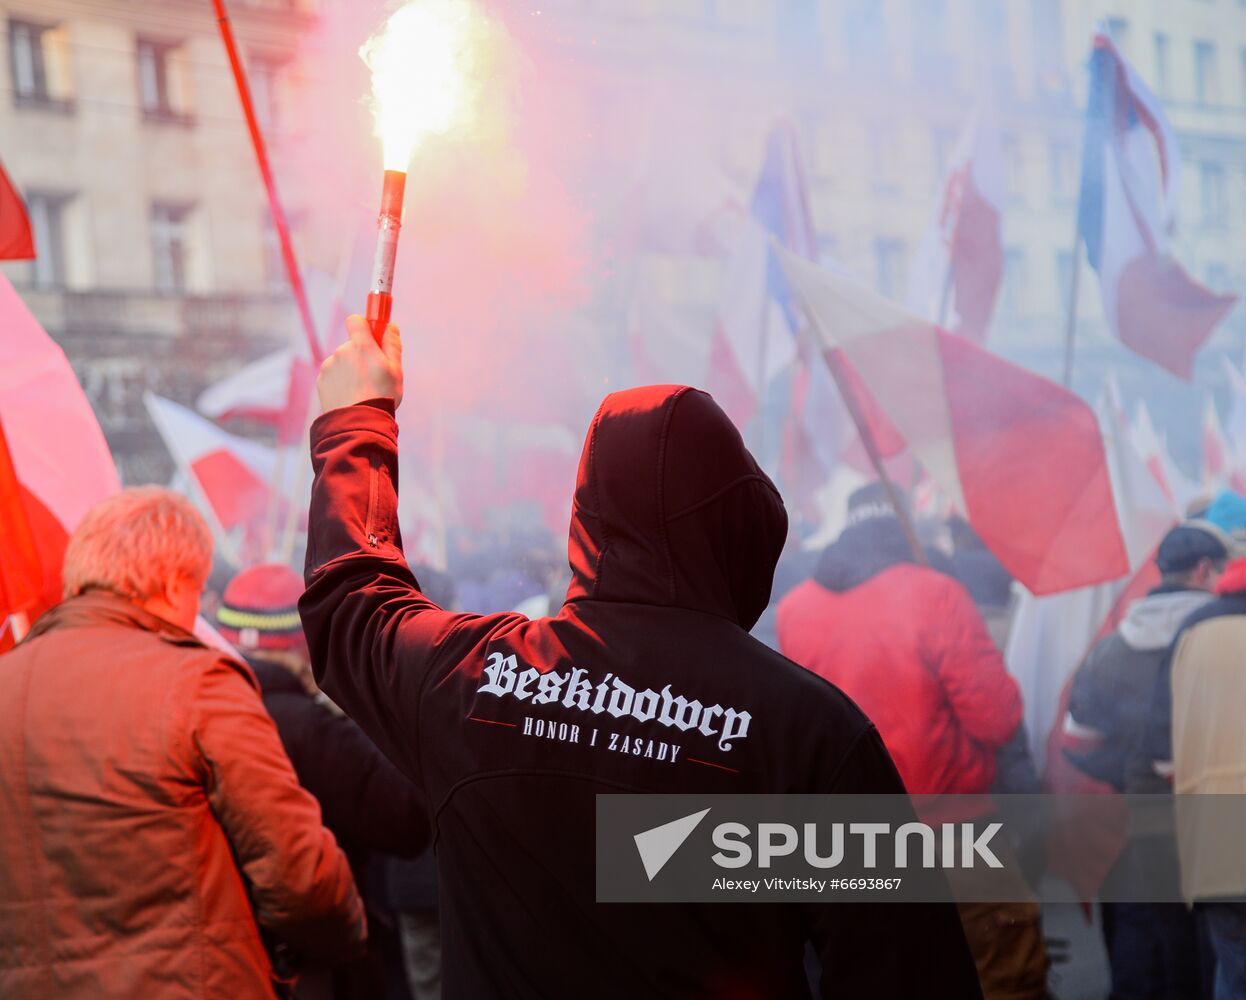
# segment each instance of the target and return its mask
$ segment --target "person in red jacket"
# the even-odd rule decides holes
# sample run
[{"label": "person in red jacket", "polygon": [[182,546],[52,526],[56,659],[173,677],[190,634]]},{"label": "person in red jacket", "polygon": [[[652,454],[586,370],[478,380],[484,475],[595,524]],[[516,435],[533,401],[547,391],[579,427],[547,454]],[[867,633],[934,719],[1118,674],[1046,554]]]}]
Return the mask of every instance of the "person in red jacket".
[{"label": "person in red jacket", "polygon": [[[996,754],[1014,738],[1022,722],[1022,698],[970,594],[958,581],[928,565],[916,565],[909,542],[881,484],[868,484],[850,496],[847,527],[823,553],[811,579],[795,587],[779,604],[776,629],[782,653],[839,687],[874,721],[911,794],[983,794],[990,791],[996,775]],[[1046,963],[1037,904],[962,904],[961,912],[987,997],[1043,997]]]},{"label": "person in red jacket", "polygon": [[162,488],[124,490],[89,511],[68,542],[63,577],[66,600],[39,618],[21,644],[0,659],[0,996],[8,1000],[100,1000],[105,997],[183,1000],[249,1000],[289,993],[276,983],[269,951],[327,962],[352,957],[364,947],[366,920],[348,864],[312,797],[301,788],[247,665],[199,642],[191,633],[211,558],[211,537],[203,520],[185,498]]},{"label": "person in red jacket", "polygon": [[448,998],[808,997],[803,957],[808,943],[821,959],[822,996],[968,999],[981,994],[955,909],[949,904],[615,905],[596,903],[596,796],[614,793],[902,793],[903,786],[870,721],[833,687],[748,635],[765,607],[788,523],[782,501],[726,416],[707,394],[681,386],[649,386],[608,395],[591,423],[577,478],[568,549],[573,582],[556,616],[531,620],[516,612],[486,615],[444,612],[425,595],[403,556],[397,522],[397,402],[401,396],[400,344],[391,325],[382,354],[361,316],[348,319],[349,342],[324,364],[318,384],[324,412],[312,426],[313,485],[305,595],[299,602],[317,682],[421,788],[432,812],[442,906],[444,995]]},{"label": "person in red jacket", "polygon": [[826,548],[811,579],[796,587],[779,603],[777,629],[781,652],[841,688],[875,722],[910,794],[975,794],[988,792],[995,777],[995,753],[1011,739],[1022,721],[1021,695],[967,590],[948,574],[914,563],[909,544],[881,486],[871,483],[850,496],[847,526],[836,541]]}]

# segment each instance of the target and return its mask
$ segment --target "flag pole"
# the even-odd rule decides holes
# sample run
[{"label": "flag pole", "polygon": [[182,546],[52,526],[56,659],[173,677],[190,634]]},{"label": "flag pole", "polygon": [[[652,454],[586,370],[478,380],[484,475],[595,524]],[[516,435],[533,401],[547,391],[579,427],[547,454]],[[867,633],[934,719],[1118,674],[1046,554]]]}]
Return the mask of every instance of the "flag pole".
[{"label": "flag pole", "polygon": [[822,351],[824,358],[857,431],[862,444],[889,502],[893,508],[909,546],[915,562],[919,565],[925,565],[927,560],[918,539],[914,525],[895,485],[886,471],[883,458],[857,400],[851,390],[842,360],[835,351]]},{"label": "flag pole", "polygon": [[29,614],[25,611],[17,611],[10,614],[8,618],[8,625],[12,635],[14,643],[19,643],[24,639],[30,628],[30,621]]},{"label": "flag pole", "polygon": [[283,261],[295,300],[314,366],[318,369],[324,358],[317,336],[305,288],[294,252],[286,216],[277,192],[276,183],[271,170],[263,137],[255,113],[253,101],[235,41],[233,31],[223,0],[212,0],[227,55],[237,88],[240,101],[277,233]]},{"label": "flag pole", "polygon": [[937,321],[939,327],[945,329],[947,313],[950,303],[954,280],[955,265],[949,252],[948,262],[945,272],[938,312]]},{"label": "flag pole", "polygon": [[768,381],[766,369],[768,348],[770,301],[768,289],[763,289],[761,300],[760,333],[758,340],[757,375],[757,396],[754,437],[755,441],[753,449],[759,463],[765,463],[764,447],[766,439],[765,426],[767,417],[766,410]]},{"label": "flag pole", "polygon": [[1066,315],[1062,385],[1071,389],[1073,372],[1081,254],[1081,243],[1079,221],[1075,213],[1074,224],[1075,230],[1072,251],[1072,269]]}]

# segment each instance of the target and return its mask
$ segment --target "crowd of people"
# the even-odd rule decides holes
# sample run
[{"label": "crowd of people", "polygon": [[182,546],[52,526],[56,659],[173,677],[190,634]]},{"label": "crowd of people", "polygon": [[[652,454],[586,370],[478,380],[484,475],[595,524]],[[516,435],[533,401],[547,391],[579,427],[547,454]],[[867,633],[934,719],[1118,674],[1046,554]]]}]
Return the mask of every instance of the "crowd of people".
[{"label": "crowd of people", "polygon": [[[350,340],[327,362],[318,385],[324,412],[312,428],[313,487],[305,577],[284,566],[256,565],[231,578],[210,615],[236,656],[194,636],[213,551],[207,525],[186,499],[160,487],[130,488],[102,503],[79,523],[64,558],[64,597],[0,663],[0,997],[351,997],[776,996],[1044,998],[1049,964],[1036,897],[1007,903],[764,905],[599,904],[595,900],[595,795],[622,792],[946,793],[1037,792],[1041,787],[1024,728],[1021,694],[999,651],[1010,589],[1007,574],[963,522],[923,549],[888,493],[872,483],[850,497],[845,528],[794,586],[774,583],[790,535],[782,498],[712,398],[691,388],[647,387],[608,395],[591,424],[575,488],[567,570],[531,541],[504,558],[454,562],[462,578],[407,564],[397,523],[396,409],[403,393],[396,330],[378,348],[362,319],[350,319]],[[1116,792],[1241,792],[1246,790],[1246,681],[1238,652],[1246,626],[1246,501],[1226,493],[1170,531],[1155,556],[1162,578],[1090,652],[1073,677],[1065,726],[1080,738],[1072,763]],[[1121,902],[1102,907],[1114,997],[1246,997],[1246,908],[1191,872],[1197,906]],[[690,692],[734,722],[684,732],[680,759],[603,752],[586,738],[590,692],[615,677],[634,690]],[[621,734],[659,739],[654,718],[613,715]],[[532,719],[571,724],[575,739],[531,739]],[[769,645],[749,633],[768,609]]]}]

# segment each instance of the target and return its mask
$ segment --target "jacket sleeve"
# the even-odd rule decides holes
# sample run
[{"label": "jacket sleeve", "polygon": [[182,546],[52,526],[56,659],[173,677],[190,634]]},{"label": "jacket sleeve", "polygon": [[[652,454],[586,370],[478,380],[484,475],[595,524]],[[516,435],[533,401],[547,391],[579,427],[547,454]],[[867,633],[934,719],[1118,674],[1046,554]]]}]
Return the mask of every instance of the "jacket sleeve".
[{"label": "jacket sleeve", "polygon": [[397,428],[390,401],[377,401],[327,411],[312,425],[311,446],[314,475],[309,519],[305,593],[298,604],[317,683],[407,775],[420,780],[416,743],[424,738],[418,727],[418,711],[424,686],[435,671],[458,667],[498,629],[526,620],[520,615],[483,616],[445,612],[423,594],[404,557],[397,522]]},{"label": "jacket sleeve", "polygon": [[[866,996],[911,997],[929,995],[932,984],[938,984],[940,996],[981,997],[977,972],[955,906],[949,902],[931,903],[831,903],[810,907],[809,939],[822,964],[820,995],[825,998]],[[843,765],[821,790],[835,794],[906,794],[903,783],[875,728],[870,725],[858,738]]]},{"label": "jacket sleeve", "polygon": [[224,831],[248,888],[257,922],[306,955],[328,962],[350,958],[360,952],[367,935],[364,913],[347,860],[323,822],[317,802],[300,785],[252,678],[244,667],[217,658],[201,674],[193,707],[192,738],[204,775],[209,803]]},{"label": "jacket sleeve", "polygon": [[291,758],[300,781],[320,804],[325,825],[335,832],[347,849],[357,847],[402,857],[416,857],[430,842],[429,824],[421,796],[415,784],[397,769],[352,721],[307,698],[306,710],[314,722],[297,748],[291,746]]},{"label": "jacket sleeve", "polygon": [[1074,675],[1069,693],[1068,714],[1076,725],[1088,737],[1095,735],[1101,738],[1112,729],[1115,717],[1112,691],[1101,683],[1103,669],[1101,663],[1104,647],[1102,642],[1092,649]]},{"label": "jacket sleeve", "polygon": [[928,647],[936,650],[933,665],[945,692],[952,711],[963,730],[973,739],[989,748],[997,749],[1007,744],[1022,721],[1022,701],[1017,683],[1007,671],[1002,657],[968,592],[959,584],[948,580],[930,627],[935,630]]},{"label": "jacket sleeve", "polygon": [[1141,738],[1137,759],[1132,762],[1138,791],[1165,792],[1172,790],[1174,754],[1172,736],[1172,684],[1174,655],[1184,633],[1179,631],[1167,652],[1157,673],[1144,732]]}]

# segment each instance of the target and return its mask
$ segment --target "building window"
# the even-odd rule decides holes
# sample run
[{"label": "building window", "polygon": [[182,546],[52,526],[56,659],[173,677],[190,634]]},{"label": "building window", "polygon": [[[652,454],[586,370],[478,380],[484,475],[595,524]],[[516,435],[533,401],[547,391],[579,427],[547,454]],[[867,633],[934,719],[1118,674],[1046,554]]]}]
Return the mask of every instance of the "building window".
[{"label": "building window", "polygon": [[284,61],[264,56],[254,56],[249,60],[248,82],[258,123],[265,132],[275,131],[279,123],[279,96],[280,76],[284,65]]},{"label": "building window", "polygon": [[1049,162],[1051,178],[1052,201],[1057,204],[1068,204],[1075,198],[1077,183],[1076,170],[1077,166],[1072,145],[1067,142],[1058,141],[1051,144],[1049,148]]},{"label": "building window", "polygon": [[1196,41],[1194,45],[1195,67],[1195,93],[1196,101],[1201,104],[1213,104],[1219,99],[1216,66],[1216,54],[1214,44],[1208,41]]},{"label": "building window", "polygon": [[137,56],[140,102],[144,118],[151,121],[188,123],[190,119],[186,65],[182,57],[181,47],[177,44],[140,38],[137,43]]},{"label": "building window", "polygon": [[1056,301],[1062,310],[1067,309],[1068,301],[1071,290],[1073,267],[1073,254],[1068,251],[1057,251],[1055,258],[1056,290]]},{"label": "building window", "polygon": [[36,256],[32,262],[31,276],[33,285],[41,288],[57,288],[66,285],[65,221],[66,207],[72,196],[61,193],[29,192],[26,197],[26,206],[35,244]]},{"label": "building window", "polygon": [[1007,314],[1015,315],[1020,314],[1024,306],[1023,295],[1026,280],[1024,251],[1016,247],[1005,249],[1002,300],[1004,309]]},{"label": "building window", "polygon": [[1033,33],[1035,84],[1039,93],[1050,95],[1064,95],[1068,89],[1068,77],[1064,56],[1064,38],[1061,6],[1059,0],[1031,0],[1031,22]]},{"label": "building window", "polygon": [[879,194],[895,194],[899,189],[901,163],[894,129],[886,126],[872,125],[869,131],[869,140],[871,183],[873,190]]},{"label": "building window", "polygon": [[980,85],[992,88],[997,96],[1010,96],[1016,93],[1015,68],[1010,56],[1011,50],[1009,35],[1008,5],[994,0],[975,0],[973,16],[979,51],[983,54],[982,70],[983,76]]},{"label": "building window", "polygon": [[1005,136],[1002,142],[1004,161],[1006,187],[1008,199],[1015,203],[1021,203],[1025,201],[1025,165],[1023,152],[1018,136]]},{"label": "building window", "polygon": [[775,39],[779,52],[788,59],[808,68],[815,68],[821,60],[823,39],[818,4],[812,0],[784,0],[775,6]]},{"label": "building window", "polygon": [[875,243],[876,273],[876,285],[880,294],[887,298],[898,299],[903,295],[904,287],[905,247],[903,241],[895,239],[877,239]]},{"label": "building window", "polygon": [[1154,37],[1154,55],[1155,73],[1154,77],[1158,94],[1167,97],[1170,93],[1169,54],[1169,41],[1167,35],[1157,32]]},{"label": "building window", "polygon": [[68,53],[64,28],[13,19],[8,22],[10,72],[15,103],[19,106],[33,106],[63,110],[69,108]]},{"label": "building window", "polygon": [[1199,164],[1202,219],[1205,225],[1218,227],[1224,225],[1226,207],[1224,170],[1219,163],[1203,162]]},{"label": "building window", "polygon": [[1129,24],[1126,19],[1119,17],[1110,17],[1107,21],[1107,29],[1109,37],[1123,53],[1127,48],[1129,36]]},{"label": "building window", "polygon": [[[275,293],[284,293],[290,288],[288,277],[278,235],[270,210],[265,208],[262,217],[262,239],[264,259],[264,281],[267,291]],[[285,213],[292,242],[297,245],[299,232],[305,221],[305,213],[298,211]]]},{"label": "building window", "polygon": [[[955,130],[950,128],[935,128],[932,132],[932,150],[935,163],[936,171],[940,178],[947,173],[958,136]],[[941,184],[941,180],[936,180],[936,184]]]},{"label": "building window", "polygon": [[156,289],[162,291],[184,291],[187,286],[190,258],[190,245],[189,222],[193,206],[182,203],[153,203],[150,222],[153,259],[153,282]]},{"label": "building window", "polygon": [[953,87],[957,81],[957,58],[948,41],[946,0],[913,0],[911,15],[913,70],[914,81],[921,85],[937,85],[946,88]]},{"label": "building window", "polygon": [[887,75],[889,70],[887,63],[889,45],[886,22],[880,5],[874,0],[849,0],[844,4],[843,25],[843,42],[850,68],[859,75],[875,78]]}]

